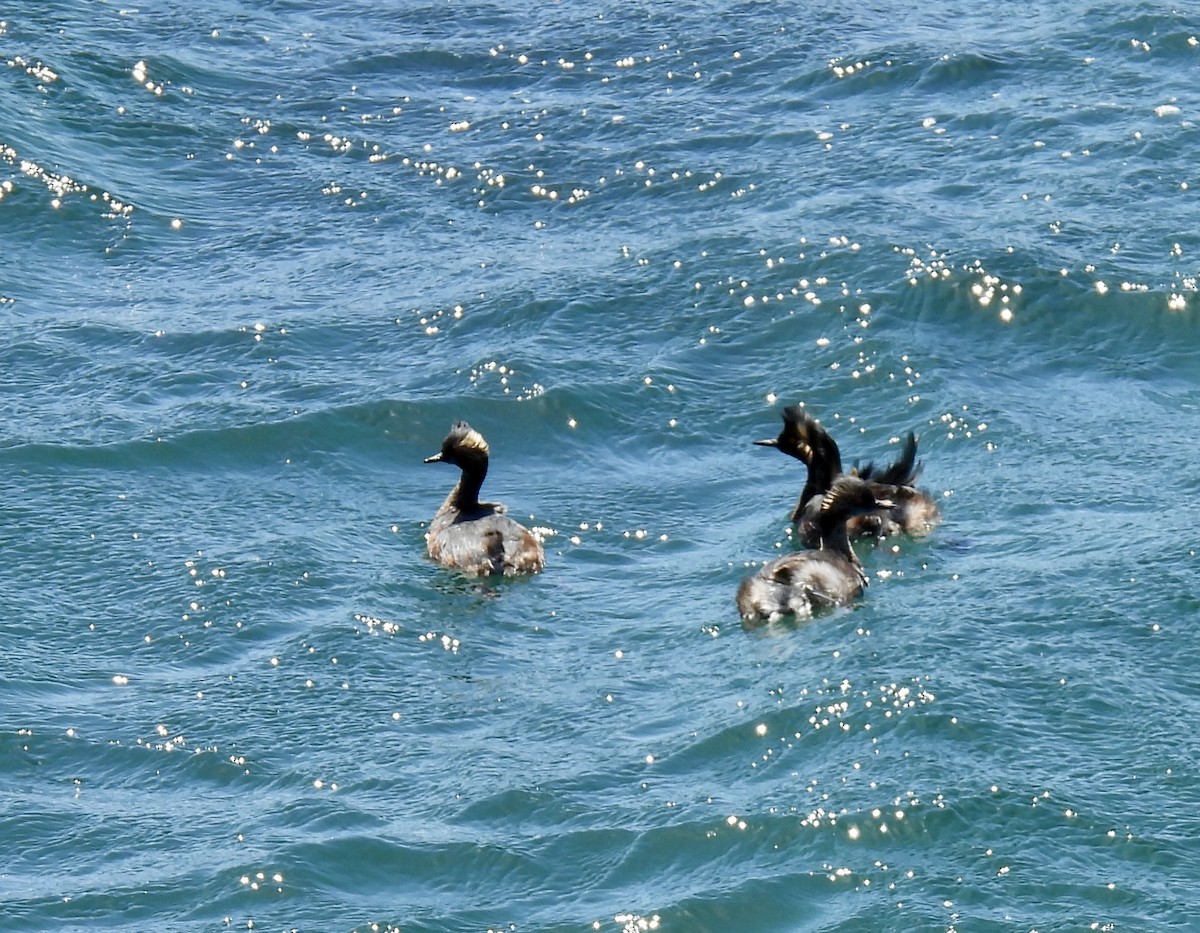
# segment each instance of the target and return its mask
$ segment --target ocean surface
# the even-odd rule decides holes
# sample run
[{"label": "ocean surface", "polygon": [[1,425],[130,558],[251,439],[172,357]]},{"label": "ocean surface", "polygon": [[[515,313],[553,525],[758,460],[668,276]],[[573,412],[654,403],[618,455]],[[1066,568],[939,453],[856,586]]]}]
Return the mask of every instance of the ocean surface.
[{"label": "ocean surface", "polygon": [[[26,0],[0,16],[0,930],[333,931],[429,933],[1200,931],[1200,293],[1200,11],[1164,3],[592,2],[210,0],[139,3]],[[847,463],[890,460],[911,430],[945,519],[930,537],[859,549],[872,581],[860,605],[803,623],[743,627],[732,600],[741,577],[794,544],[787,523],[805,468],[751,442],[777,434],[783,407],[801,402],[831,430]],[[493,455],[485,492],[544,535],[548,567],[533,578],[480,583],[430,564],[423,530],[456,478],[452,467],[424,464],[459,417],[486,435]]]}]

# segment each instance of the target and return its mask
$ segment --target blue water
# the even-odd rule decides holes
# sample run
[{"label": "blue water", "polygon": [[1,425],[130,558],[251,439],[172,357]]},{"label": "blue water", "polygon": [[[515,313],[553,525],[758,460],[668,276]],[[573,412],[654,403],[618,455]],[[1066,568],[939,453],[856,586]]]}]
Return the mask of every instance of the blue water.
[{"label": "blue water", "polygon": [[[603,931],[1155,931],[1200,929],[1199,564],[1200,337],[1197,333],[1200,15],[1161,4],[948,4],[576,3],[515,7],[482,2],[34,3],[0,14],[0,676],[0,927],[6,930]],[[833,432],[847,461],[888,458],[909,429],[920,435],[924,487],[939,496],[946,520],[929,538],[861,550],[873,582],[860,605],[807,623],[743,629],[732,602],[740,578],[791,544],[786,527],[804,469],[750,442],[777,433],[781,408],[802,400]],[[457,417],[483,431],[493,451],[485,492],[544,534],[549,565],[537,578],[479,584],[429,564],[422,531],[454,480],[452,468],[423,465]]]}]

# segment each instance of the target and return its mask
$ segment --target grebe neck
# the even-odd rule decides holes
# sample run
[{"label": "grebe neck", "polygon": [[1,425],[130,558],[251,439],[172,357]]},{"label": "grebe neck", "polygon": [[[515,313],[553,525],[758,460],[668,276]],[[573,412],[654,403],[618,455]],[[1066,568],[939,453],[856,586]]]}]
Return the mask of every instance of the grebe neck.
[{"label": "grebe neck", "polygon": [[466,462],[461,465],[461,475],[458,482],[446,501],[461,512],[470,512],[476,510],[480,505],[479,494],[488,470],[488,464],[486,458],[480,462]]}]

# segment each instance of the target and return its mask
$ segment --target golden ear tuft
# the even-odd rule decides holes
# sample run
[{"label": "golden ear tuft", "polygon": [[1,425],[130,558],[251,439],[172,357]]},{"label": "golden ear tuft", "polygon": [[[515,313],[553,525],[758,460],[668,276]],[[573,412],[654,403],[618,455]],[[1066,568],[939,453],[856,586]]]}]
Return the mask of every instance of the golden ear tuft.
[{"label": "golden ear tuft", "polygon": [[470,426],[467,422],[460,420],[454,424],[445,442],[452,449],[463,452],[474,452],[486,455],[489,449],[487,443],[482,434]]},{"label": "golden ear tuft", "polygon": [[488,445],[481,433],[474,429],[469,429],[458,442],[459,448],[473,449],[486,454],[489,450]]}]

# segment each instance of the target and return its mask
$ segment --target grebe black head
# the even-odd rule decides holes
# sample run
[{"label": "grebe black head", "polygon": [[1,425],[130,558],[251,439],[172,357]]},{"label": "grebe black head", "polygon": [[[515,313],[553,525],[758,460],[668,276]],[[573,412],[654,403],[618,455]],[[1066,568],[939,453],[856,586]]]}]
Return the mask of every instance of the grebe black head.
[{"label": "grebe black head", "polygon": [[425,459],[426,463],[445,462],[459,467],[462,472],[459,480],[433,519],[426,535],[429,556],[444,566],[483,576],[537,572],[545,566],[543,545],[531,532],[506,514],[505,506],[499,503],[480,502],[479,493],[488,470],[489,448],[483,436],[461,419],[452,426],[438,453]]},{"label": "grebe black head", "polygon": [[487,443],[483,436],[463,420],[457,420],[444,440],[438,453],[426,458],[424,463],[444,462],[459,466],[482,463],[485,473],[490,451]]},{"label": "grebe black head", "polygon": [[827,431],[800,405],[785,407],[782,413],[784,425],[777,438],[755,441],[755,445],[772,447],[804,463],[808,469],[808,477],[791,519],[797,521],[808,503],[815,497],[824,494],[830,487],[835,479],[843,473],[839,448]]}]

